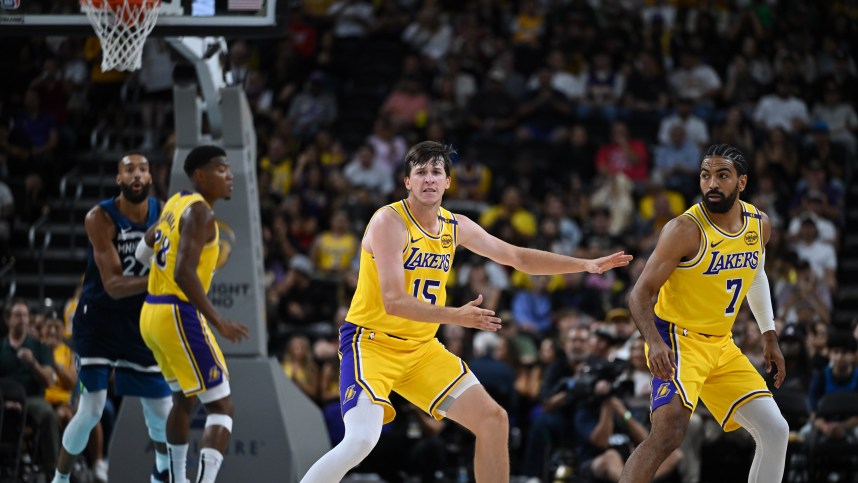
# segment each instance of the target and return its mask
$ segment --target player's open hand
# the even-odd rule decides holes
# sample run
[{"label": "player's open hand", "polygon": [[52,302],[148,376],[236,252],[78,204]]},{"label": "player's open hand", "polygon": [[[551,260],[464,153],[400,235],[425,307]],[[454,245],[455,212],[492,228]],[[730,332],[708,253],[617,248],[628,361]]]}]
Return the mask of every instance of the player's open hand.
[{"label": "player's open hand", "polygon": [[633,258],[633,255],[626,255],[623,250],[622,252],[617,252],[607,256],[591,260],[587,264],[587,272],[599,274],[611,269],[628,265]]},{"label": "player's open hand", "polygon": [[774,330],[763,333],[763,355],[765,363],[765,369],[767,374],[771,374],[772,370],[773,363],[777,371],[774,375],[774,387],[779,389],[786,376],[785,360],[778,343]]},{"label": "player's open hand", "polygon": [[223,337],[232,342],[238,342],[249,337],[249,329],[241,323],[229,320],[225,320],[216,326],[216,328]]},{"label": "player's open hand", "polygon": [[674,378],[676,371],[675,355],[663,341],[659,340],[648,346],[648,363],[650,370],[655,377],[668,381]]},{"label": "player's open hand", "polygon": [[458,308],[456,320],[458,325],[465,327],[495,332],[501,328],[501,319],[495,316],[495,311],[479,307],[483,300],[482,293],[477,298]]}]

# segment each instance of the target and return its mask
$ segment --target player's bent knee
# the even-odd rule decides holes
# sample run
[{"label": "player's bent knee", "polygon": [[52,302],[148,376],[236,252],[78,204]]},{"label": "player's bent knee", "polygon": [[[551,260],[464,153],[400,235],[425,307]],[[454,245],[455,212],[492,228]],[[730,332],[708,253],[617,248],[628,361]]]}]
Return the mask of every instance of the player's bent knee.
[{"label": "player's bent knee", "polygon": [[143,413],[150,439],[157,442],[166,442],[166,422],[173,404],[172,399],[168,397],[162,398],[144,398],[140,399],[143,410]]},{"label": "player's bent knee", "polygon": [[508,433],[508,415],[505,409],[495,402],[482,411],[482,416],[475,428],[475,435],[484,437],[497,438],[506,437]]}]

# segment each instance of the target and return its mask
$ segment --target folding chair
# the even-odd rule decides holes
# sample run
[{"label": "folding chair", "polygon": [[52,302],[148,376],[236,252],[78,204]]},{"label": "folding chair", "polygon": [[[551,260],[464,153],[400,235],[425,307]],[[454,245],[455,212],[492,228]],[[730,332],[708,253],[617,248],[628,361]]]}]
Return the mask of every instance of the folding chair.
[{"label": "folding chair", "polygon": [[26,423],[26,394],[24,389],[18,382],[4,378],[0,383],[0,396],[2,396],[2,424],[0,424],[0,470],[0,479],[11,481],[18,481],[23,444],[23,436]]}]

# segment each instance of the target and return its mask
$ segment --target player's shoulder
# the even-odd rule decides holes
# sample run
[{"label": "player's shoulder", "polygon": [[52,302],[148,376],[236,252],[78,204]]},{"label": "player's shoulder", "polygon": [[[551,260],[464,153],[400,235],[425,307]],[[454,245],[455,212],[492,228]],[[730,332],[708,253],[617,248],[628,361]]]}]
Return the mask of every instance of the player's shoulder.
[{"label": "player's shoulder", "polygon": [[681,245],[691,243],[695,245],[699,243],[699,239],[702,227],[698,221],[691,215],[685,213],[672,219],[666,223],[661,232],[659,239],[660,244]]}]

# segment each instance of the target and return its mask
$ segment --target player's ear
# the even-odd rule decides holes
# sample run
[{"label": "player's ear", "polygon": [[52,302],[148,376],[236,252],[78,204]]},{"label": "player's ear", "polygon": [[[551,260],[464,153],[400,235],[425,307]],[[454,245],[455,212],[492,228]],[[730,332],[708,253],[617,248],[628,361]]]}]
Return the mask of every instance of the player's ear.
[{"label": "player's ear", "polygon": [[740,192],[744,191],[745,188],[747,184],[748,175],[741,175],[739,178],[739,188]]}]

